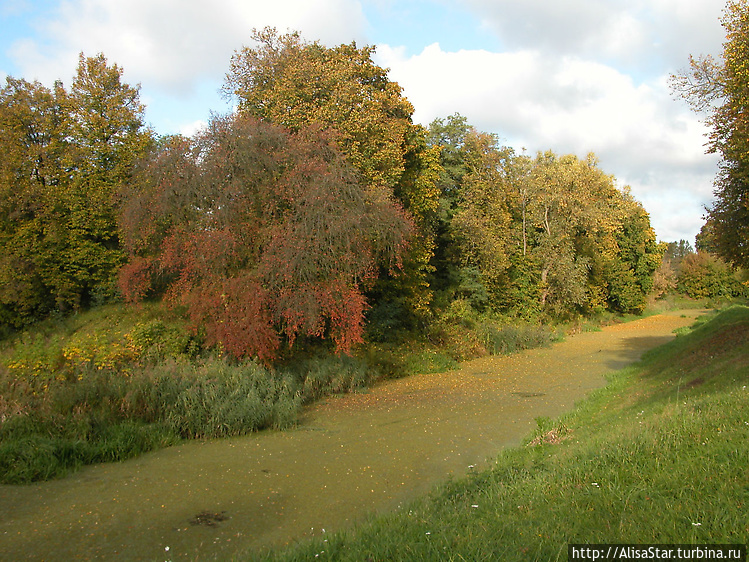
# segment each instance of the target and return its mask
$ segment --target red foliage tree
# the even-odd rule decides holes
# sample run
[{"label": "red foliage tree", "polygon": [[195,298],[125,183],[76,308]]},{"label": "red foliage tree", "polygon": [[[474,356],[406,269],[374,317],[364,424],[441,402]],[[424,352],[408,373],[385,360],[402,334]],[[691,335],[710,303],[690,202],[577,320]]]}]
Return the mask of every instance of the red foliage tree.
[{"label": "red foliage tree", "polygon": [[208,130],[194,139],[170,139],[142,165],[135,181],[124,191],[121,217],[124,241],[131,258],[120,274],[121,289],[129,300],[140,300],[150,293],[161,294],[171,302],[185,305],[195,327],[203,327],[210,343],[220,343],[234,356],[256,356],[268,363],[276,357],[283,335],[291,346],[299,335],[331,338],[342,352],[361,340],[366,302],[361,290],[374,280],[381,267],[397,268],[413,228],[409,215],[383,192],[362,188],[354,170],[347,164],[327,131],[311,128],[292,134],[279,127],[246,117],[214,119]]}]

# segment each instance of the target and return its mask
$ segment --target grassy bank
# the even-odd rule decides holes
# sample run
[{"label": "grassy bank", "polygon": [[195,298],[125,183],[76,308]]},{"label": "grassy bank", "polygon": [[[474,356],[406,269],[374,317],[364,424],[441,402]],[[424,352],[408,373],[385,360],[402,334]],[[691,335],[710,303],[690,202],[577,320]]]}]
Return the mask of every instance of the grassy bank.
[{"label": "grassy bank", "polygon": [[284,428],[294,424],[303,405],[325,394],[347,391],[367,383],[375,374],[364,361],[348,357],[308,358],[277,372],[250,361],[234,361],[215,350],[204,350],[178,317],[158,305],[137,307],[107,306],[63,320],[45,322],[3,343],[0,353],[0,483],[23,483],[59,477],[85,464],[122,460],[187,439],[233,436],[268,428]]},{"label": "grassy bank", "polygon": [[355,391],[382,379],[420,373],[439,372],[456,367],[463,354],[507,353],[552,342],[556,333],[541,326],[463,317],[443,319],[430,328],[428,336],[387,344],[371,344],[361,347],[354,356],[340,356],[311,345],[272,369],[251,361],[235,361],[215,349],[204,349],[199,337],[192,336],[179,316],[157,303],[138,306],[108,305],[67,318],[46,321],[0,342],[0,483],[15,484],[60,477],[85,464],[122,460],[187,439],[235,436],[268,428],[283,429],[295,424],[304,405],[331,394]]},{"label": "grassy bank", "polygon": [[[505,451],[492,468],[446,484],[427,497],[349,532],[334,534],[286,551],[264,555],[266,560],[566,560],[568,543],[646,543],[746,544],[749,540],[749,447],[749,308],[735,307],[718,314],[663,347],[648,353],[640,364],[613,374],[609,384],[558,421],[539,420],[539,427],[526,446]],[[258,559],[249,553],[239,559]]]}]

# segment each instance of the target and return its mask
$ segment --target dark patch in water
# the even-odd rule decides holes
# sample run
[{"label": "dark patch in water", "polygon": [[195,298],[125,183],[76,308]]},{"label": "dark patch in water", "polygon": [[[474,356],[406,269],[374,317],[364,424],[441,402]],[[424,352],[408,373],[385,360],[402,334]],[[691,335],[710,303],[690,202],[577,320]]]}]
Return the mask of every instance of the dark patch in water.
[{"label": "dark patch in water", "polygon": [[522,397],[527,398],[534,397],[538,397],[545,396],[545,393],[537,392],[512,392],[511,394]]},{"label": "dark patch in water", "polygon": [[226,515],[226,511],[216,513],[207,511],[202,511],[189,521],[191,525],[196,525],[212,527],[216,527],[219,523],[230,518]]}]

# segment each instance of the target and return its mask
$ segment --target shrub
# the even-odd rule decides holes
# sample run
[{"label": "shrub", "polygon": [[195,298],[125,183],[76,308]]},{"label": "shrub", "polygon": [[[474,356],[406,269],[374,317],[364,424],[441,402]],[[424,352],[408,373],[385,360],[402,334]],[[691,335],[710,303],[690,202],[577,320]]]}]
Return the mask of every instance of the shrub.
[{"label": "shrub", "polygon": [[409,354],[406,360],[406,368],[410,374],[417,374],[438,373],[458,368],[459,364],[456,360],[441,352],[428,349],[420,352],[416,352]]},{"label": "shrub", "polygon": [[0,426],[0,484],[16,484],[61,477],[85,464],[122,460],[178,442],[176,437],[165,425],[143,423],[138,421],[106,422],[98,416],[86,417],[73,413],[51,416],[34,413],[14,416]]},{"label": "shrub", "polygon": [[302,383],[302,395],[305,402],[311,402],[323,396],[333,394],[348,392],[364,387],[379,376],[379,372],[369,366],[368,362],[343,354],[324,357],[317,357],[309,359],[294,367],[293,371]]},{"label": "shrub", "polygon": [[678,279],[677,287],[679,291],[694,299],[707,298],[728,298],[742,296],[746,291],[729,266],[719,258],[706,252],[701,252],[687,255],[681,263],[681,269]]}]

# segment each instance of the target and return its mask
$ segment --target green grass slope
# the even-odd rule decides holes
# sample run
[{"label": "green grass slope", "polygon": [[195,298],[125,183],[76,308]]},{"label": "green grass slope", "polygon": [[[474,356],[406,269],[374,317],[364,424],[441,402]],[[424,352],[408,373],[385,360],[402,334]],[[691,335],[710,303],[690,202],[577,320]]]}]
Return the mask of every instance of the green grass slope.
[{"label": "green grass slope", "polygon": [[[453,560],[490,561],[567,560],[567,543],[630,543],[747,544],[749,535],[749,308],[734,307],[708,319],[662,348],[650,352],[639,364],[612,375],[609,385],[596,393],[559,421],[539,420],[539,428],[524,447],[504,451],[492,468],[446,484],[422,500],[355,529],[262,557],[268,560]],[[257,559],[249,553],[239,559]]]}]

